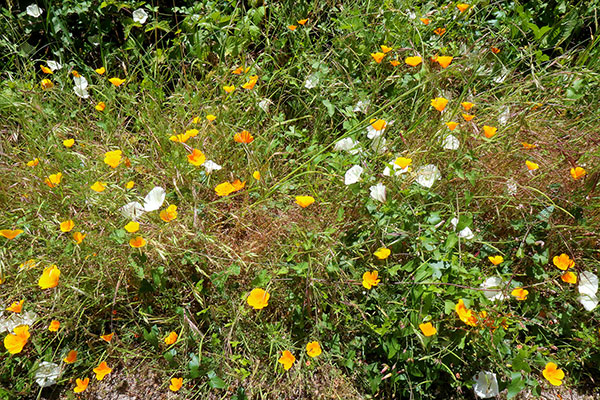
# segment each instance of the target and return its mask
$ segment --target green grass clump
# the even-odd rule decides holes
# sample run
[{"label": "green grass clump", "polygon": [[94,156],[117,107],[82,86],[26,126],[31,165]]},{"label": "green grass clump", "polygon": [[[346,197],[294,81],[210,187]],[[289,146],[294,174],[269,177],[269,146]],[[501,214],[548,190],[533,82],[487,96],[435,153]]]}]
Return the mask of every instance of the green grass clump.
[{"label": "green grass clump", "polygon": [[[2,59],[0,162],[0,229],[21,231],[0,236],[0,328],[17,317],[29,328],[29,337],[3,331],[0,370],[0,398],[110,399],[118,392],[139,398],[319,399],[410,398],[471,398],[480,371],[493,372],[506,398],[551,390],[547,363],[554,362],[565,374],[561,387],[593,395],[600,357],[598,308],[594,308],[593,277],[598,275],[598,177],[598,40],[587,33],[595,24],[589,4],[566,5],[477,2],[461,11],[455,3],[366,1],[346,2],[185,2],[173,7],[127,2],[46,2],[39,18],[24,9],[3,8],[0,20]],[[165,191],[152,210],[127,215],[123,207],[143,207],[155,186]],[[46,388],[35,382],[45,363],[55,363],[60,372]],[[56,264],[60,278],[39,287],[40,278]],[[568,271],[558,268],[561,253],[575,261]],[[95,373],[102,361],[113,370],[100,381]],[[588,299],[580,300],[582,281],[591,280]],[[79,395],[72,390],[86,377],[90,384]],[[449,100],[442,110],[431,107],[434,98]],[[308,353],[307,344],[318,342],[321,354]],[[20,300],[23,306],[19,313],[5,309]],[[64,362],[71,350],[77,351],[76,362]],[[420,63],[405,64],[406,57],[420,57]],[[297,196],[309,196],[315,201],[306,205]],[[56,332],[48,329],[54,320],[61,324]],[[350,183],[350,170],[362,172]],[[171,380],[182,378],[180,390]]]}]

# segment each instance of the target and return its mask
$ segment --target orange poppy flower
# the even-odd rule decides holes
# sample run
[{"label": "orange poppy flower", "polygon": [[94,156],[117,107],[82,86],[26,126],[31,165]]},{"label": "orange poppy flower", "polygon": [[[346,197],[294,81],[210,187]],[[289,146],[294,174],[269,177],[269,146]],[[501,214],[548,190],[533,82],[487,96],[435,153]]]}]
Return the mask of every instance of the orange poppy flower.
[{"label": "orange poppy flower", "polygon": [[235,134],[234,136],[234,140],[235,142],[248,144],[252,142],[254,138],[248,131],[244,130],[243,131]]},{"label": "orange poppy flower", "polygon": [[0,230],[0,235],[8,239],[9,240],[11,240],[18,236],[25,231],[18,229],[15,230],[5,229],[4,230]]},{"label": "orange poppy flower", "polygon": [[400,63],[400,61],[399,61],[395,59],[396,60],[390,60],[390,64],[394,67],[398,66]]},{"label": "orange poppy flower", "polygon": [[81,393],[86,390],[89,384],[90,379],[89,378],[85,378],[84,380],[77,378],[76,381],[76,387],[72,390],[76,393]]},{"label": "orange poppy flower", "polygon": [[445,34],[446,32],[446,28],[443,28],[441,27],[436,29],[435,28],[434,32],[436,35],[441,36]]},{"label": "orange poppy flower", "polygon": [[501,51],[499,48],[492,46],[491,49],[492,53],[497,54]]},{"label": "orange poppy flower", "polygon": [[258,76],[256,75],[249,77],[249,81],[242,85],[242,88],[249,90],[253,89],[258,80]]},{"label": "orange poppy flower", "polygon": [[422,63],[422,58],[419,56],[413,56],[405,58],[405,63],[410,66],[416,66]]},{"label": "orange poppy flower", "polygon": [[520,287],[516,288],[511,292],[511,295],[516,297],[518,299],[516,300],[522,301],[526,300],[527,296],[529,292],[527,290]]},{"label": "orange poppy flower", "polygon": [[449,56],[438,56],[435,61],[443,68],[445,69],[446,68],[449,66],[453,59],[453,57]]},{"label": "orange poppy flower", "polygon": [[313,358],[319,356],[322,352],[320,345],[317,341],[309,342],[306,346],[306,350],[308,355]]},{"label": "orange poppy flower", "polygon": [[577,282],[577,276],[572,272],[568,271],[561,275],[561,280],[567,283],[572,284],[576,284]]},{"label": "orange poppy flower", "polygon": [[474,103],[468,102],[461,102],[461,106],[466,110],[464,111],[469,111],[474,105]]},{"label": "orange poppy flower", "polygon": [[452,132],[459,124],[456,122],[450,121],[445,123]]},{"label": "orange poppy flower", "polygon": [[144,247],[147,243],[145,239],[142,236],[138,236],[133,238],[129,241],[130,246],[134,248],[139,248]]},{"label": "orange poppy flower", "polygon": [[46,74],[53,74],[53,71],[49,68],[43,65],[40,65],[41,70]]},{"label": "orange poppy flower", "polygon": [[93,369],[93,371],[96,375],[96,379],[100,381],[103,380],[104,377],[111,372],[112,372],[112,369],[108,367],[107,363],[103,360],[97,367]]},{"label": "orange poppy flower", "polygon": [[174,392],[176,392],[180,390],[182,386],[183,380],[183,378],[172,378],[170,382],[171,382],[169,389]]},{"label": "orange poppy flower", "polygon": [[21,352],[30,337],[29,329],[29,325],[19,325],[13,329],[14,334],[8,334],[4,339],[4,345],[7,351],[11,354],[17,354]]},{"label": "orange poppy flower", "polygon": [[13,302],[10,306],[5,309],[8,311],[10,311],[16,313],[21,313],[23,304],[25,300],[23,298],[21,301],[17,301]]},{"label": "orange poppy flower", "polygon": [[43,90],[47,90],[52,88],[54,85],[52,81],[48,79],[43,79],[40,84]]},{"label": "orange poppy flower", "polygon": [[57,172],[59,173],[49,175],[48,178],[46,178],[44,182],[51,188],[53,188],[59,185],[61,181],[62,177],[62,172]]},{"label": "orange poppy flower", "polygon": [[385,45],[380,45],[380,47],[383,53],[386,54],[391,51],[392,51],[392,48]]},{"label": "orange poppy flower", "polygon": [[476,314],[466,307],[462,299],[460,299],[456,305],[455,310],[461,320],[467,325],[472,326],[476,326],[478,321]]},{"label": "orange poppy flower", "polygon": [[485,125],[484,127],[483,125],[483,129],[485,137],[489,139],[496,135],[497,131],[497,129],[498,128]]},{"label": "orange poppy flower", "polygon": [[27,162],[27,166],[32,167],[37,166],[39,164],[39,160],[38,158],[34,158],[33,160]]},{"label": "orange poppy flower", "polygon": [[164,341],[167,345],[171,345],[173,344],[177,341],[178,337],[177,333],[173,331],[174,332],[170,332],[170,333],[164,340]]},{"label": "orange poppy flower", "polygon": [[193,149],[192,153],[187,156],[188,160],[189,163],[195,166],[200,166],[204,164],[206,160],[206,158],[203,152],[197,149]]},{"label": "orange poppy flower", "polygon": [[444,110],[448,102],[448,100],[442,97],[438,97],[431,100],[431,106],[435,108],[437,110],[441,112]]},{"label": "orange poppy flower", "polygon": [[267,306],[270,295],[268,292],[260,288],[254,288],[250,293],[247,299],[247,304],[254,308],[258,310],[263,308]]},{"label": "orange poppy flower", "polygon": [[246,183],[246,181],[242,182],[238,179],[237,179],[231,183],[232,187],[234,188],[234,192],[236,192],[244,188]]},{"label": "orange poppy flower", "polygon": [[543,376],[554,386],[558,386],[562,385],[562,381],[565,375],[563,370],[557,368],[557,364],[551,362],[547,363],[543,372]]},{"label": "orange poppy flower", "polygon": [[56,332],[59,330],[60,326],[60,322],[57,320],[52,320],[48,328],[48,330],[52,332]]},{"label": "orange poppy flower", "polygon": [[419,18],[421,22],[425,25],[430,25],[428,24],[432,21],[430,19],[426,18]]},{"label": "orange poppy flower", "polygon": [[577,180],[585,176],[586,175],[586,171],[584,168],[580,167],[574,167],[576,168],[571,168],[570,173],[573,179]]},{"label": "orange poppy flower", "polygon": [[472,120],[474,117],[475,119],[475,115],[464,114],[463,112],[462,116],[464,120],[468,122]]},{"label": "orange poppy flower", "polygon": [[466,11],[470,6],[468,4],[460,3],[455,6],[459,9],[459,11],[462,13]]},{"label": "orange poppy flower", "polygon": [[378,279],[378,271],[368,272],[368,271],[363,274],[362,279],[363,279],[362,284],[366,289],[370,289],[374,286],[376,286],[380,283],[380,279]]},{"label": "orange poppy flower", "polygon": [[314,203],[315,199],[311,196],[296,196],[296,203],[302,207],[303,208],[305,208]]},{"label": "orange poppy flower", "polygon": [[115,86],[116,87],[117,87],[123,84],[125,81],[124,79],[116,78],[118,77],[114,77],[109,79],[109,82]]},{"label": "orange poppy flower", "polygon": [[526,160],[526,164],[527,168],[531,171],[539,169],[539,165],[535,163],[528,160]]},{"label": "orange poppy flower", "polygon": [[372,58],[374,59],[376,63],[380,64],[385,55],[385,53],[381,52],[377,52],[375,53],[371,53]]},{"label": "orange poppy flower", "polygon": [[566,270],[575,266],[575,261],[570,258],[567,254],[564,253],[559,256],[554,256],[553,259],[553,264],[558,268],[561,270],[566,271]]},{"label": "orange poppy flower", "polygon": [[297,26],[295,25],[289,25],[287,26],[289,30],[294,31],[296,30]]},{"label": "orange poppy flower", "polygon": [[528,143],[526,142],[521,142],[522,145],[524,149],[528,149],[527,150],[536,148],[537,146],[538,145]]},{"label": "orange poppy flower", "polygon": [[114,331],[113,333],[102,335],[101,334],[100,338],[108,343],[110,343],[114,335]]},{"label": "orange poppy flower", "polygon": [[178,213],[177,212],[177,206],[175,205],[169,205],[166,209],[161,211],[159,215],[162,220],[166,222],[169,222],[177,218]]},{"label": "orange poppy flower", "polygon": [[106,106],[106,104],[105,103],[101,101],[95,107],[96,110],[102,112],[105,110]]},{"label": "orange poppy flower", "polygon": [[232,74],[240,75],[240,74],[248,72],[250,69],[250,67],[245,68],[245,69],[241,66],[238,67],[232,71]]},{"label": "orange poppy flower", "polygon": [[297,23],[300,25],[305,25],[307,23],[308,19],[300,19],[302,20],[298,20]]},{"label": "orange poppy flower", "polygon": [[279,359],[278,362],[282,364],[284,369],[287,371],[291,368],[296,359],[295,358],[291,352],[287,350],[283,351],[282,355]]},{"label": "orange poppy flower", "polygon": [[73,350],[69,351],[65,358],[64,357],[63,361],[68,364],[74,363],[77,359],[78,352],[76,350]]},{"label": "orange poppy flower", "polygon": [[423,334],[428,337],[431,336],[432,336],[437,333],[437,329],[430,323],[432,322],[429,322],[425,323],[419,324],[419,327]]},{"label": "orange poppy flower", "polygon": [[60,271],[56,265],[52,265],[52,266],[45,268],[38,282],[41,289],[47,289],[56,287],[58,284],[61,271]]},{"label": "orange poppy flower", "polygon": [[69,232],[74,228],[75,224],[72,220],[67,220],[60,223],[60,230],[63,232]]}]

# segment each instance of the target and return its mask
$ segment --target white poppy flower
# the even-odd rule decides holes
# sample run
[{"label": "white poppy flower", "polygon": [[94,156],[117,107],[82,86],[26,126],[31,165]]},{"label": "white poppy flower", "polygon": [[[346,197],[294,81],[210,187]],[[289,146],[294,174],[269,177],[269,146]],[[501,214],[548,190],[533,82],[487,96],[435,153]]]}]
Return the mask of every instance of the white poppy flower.
[{"label": "white poppy flower", "polygon": [[38,369],[36,371],[34,378],[37,384],[42,387],[47,387],[55,384],[59,377],[61,371],[60,366],[54,363],[44,361],[39,363]]},{"label": "white poppy flower", "polygon": [[347,170],[344,177],[344,181],[345,185],[350,185],[355,183],[358,182],[363,171],[362,167],[358,165],[354,165],[354,166]]},{"label": "white poppy flower", "polygon": [[219,165],[211,160],[207,160],[203,165],[205,167],[206,171],[206,173],[210,173],[216,170],[218,170],[222,169],[222,166]]},{"label": "white poppy flower", "polygon": [[442,145],[444,149],[449,150],[456,150],[458,149],[460,145],[460,141],[455,136],[450,134],[443,139]]},{"label": "white poppy flower", "polygon": [[62,67],[63,66],[59,63],[60,62],[50,60],[46,61],[47,66],[53,71],[53,72],[61,69]]},{"label": "white poppy flower", "polygon": [[482,283],[480,287],[485,290],[483,292],[487,299],[494,301],[501,301],[506,299],[506,297],[501,290],[504,286],[504,281],[499,277],[496,276],[488,278]]},{"label": "white poppy flower", "polygon": [[381,183],[377,183],[379,184],[370,187],[370,196],[374,199],[383,203],[384,202],[386,201],[386,186]]},{"label": "white poppy flower", "polygon": [[85,88],[82,89],[80,86],[74,86],[74,88],[73,88],[76,95],[81,98],[85,99],[89,98],[89,94]]},{"label": "white poppy flower", "polygon": [[7,332],[13,332],[14,328],[20,325],[27,325],[31,326],[38,319],[38,315],[32,311],[28,311],[20,313],[11,313],[5,317],[3,317],[3,313],[4,312],[0,311],[0,333]]},{"label": "white poppy flower", "polygon": [[416,171],[417,176],[416,181],[422,186],[427,188],[431,188],[435,182],[441,178],[441,174],[438,168],[434,164],[430,164],[418,168]]},{"label": "white poppy flower", "polygon": [[340,140],[335,144],[334,149],[336,151],[347,151],[351,154],[356,154],[360,152],[360,147],[359,149],[360,144],[359,142],[352,139],[352,138],[348,137]]},{"label": "white poppy flower", "polygon": [[265,113],[268,113],[269,111],[269,106],[273,104],[273,102],[269,99],[265,98],[261,100],[258,105]]},{"label": "white poppy flower", "polygon": [[387,153],[388,149],[386,145],[386,139],[382,136],[378,136],[372,140],[371,145],[372,150],[378,154],[382,154]]},{"label": "white poppy flower", "polygon": [[148,17],[148,15],[142,8],[135,10],[133,13],[133,20],[138,23],[143,24],[145,23]]},{"label": "white poppy flower", "polygon": [[125,218],[132,220],[136,220],[143,215],[145,211],[143,205],[138,202],[131,202],[120,208],[120,211]]},{"label": "white poppy flower", "polygon": [[[394,176],[399,176],[408,172],[410,167],[408,165],[404,168],[403,168],[394,162],[399,158],[393,158],[389,163],[392,167],[394,172]],[[383,172],[384,177],[385,176],[391,176],[391,171],[389,166],[386,166]]]},{"label": "white poppy flower", "polygon": [[30,16],[34,18],[38,18],[42,13],[44,11],[35,4],[31,4],[33,5],[29,5],[26,9],[26,13]]},{"label": "white poppy flower", "polygon": [[317,74],[313,73],[314,74],[309,75],[306,80],[304,86],[305,88],[310,89],[311,89],[317,86],[319,82],[319,77]]},{"label": "white poppy flower", "polygon": [[[472,231],[469,227],[465,227],[459,232],[458,237],[470,240],[474,238],[474,235]],[[451,220],[451,223],[456,230],[459,221],[456,217]]]},{"label": "white poppy flower", "polygon": [[353,110],[355,112],[359,112],[366,113],[370,104],[370,100],[359,100]]},{"label": "white poppy flower", "polygon": [[166,191],[161,187],[156,186],[152,189],[144,199],[144,210],[147,212],[158,210],[162,205],[165,199]]},{"label": "white poppy flower", "polygon": [[497,396],[499,392],[498,384],[496,374],[488,371],[481,371],[475,376],[472,377],[475,382],[473,388],[476,395],[481,398],[489,398]]},{"label": "white poppy flower", "polygon": [[88,82],[85,77],[81,76],[77,77],[74,77],[73,79],[75,86],[74,85],[74,90],[75,94],[81,98],[86,99],[90,96],[89,95],[87,91],[88,83]]},{"label": "white poppy flower", "polygon": [[597,296],[598,288],[598,277],[590,271],[583,271],[579,276],[579,283],[578,290],[580,294],[578,300],[584,307],[587,311],[591,311],[595,309],[599,301]]}]

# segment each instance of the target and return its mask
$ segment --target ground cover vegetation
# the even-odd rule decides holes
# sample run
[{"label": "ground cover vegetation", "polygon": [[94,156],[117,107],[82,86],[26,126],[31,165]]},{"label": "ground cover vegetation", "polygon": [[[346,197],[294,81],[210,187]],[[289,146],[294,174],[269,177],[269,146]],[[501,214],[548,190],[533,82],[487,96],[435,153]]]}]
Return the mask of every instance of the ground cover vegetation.
[{"label": "ground cover vegetation", "polygon": [[0,25],[0,188],[0,399],[113,399],[122,393],[134,398],[268,399],[517,398],[559,388],[564,399],[569,390],[598,395],[600,324],[598,309],[600,136],[598,130],[600,91],[597,1],[383,1],[104,1],[10,1],[1,8]]}]

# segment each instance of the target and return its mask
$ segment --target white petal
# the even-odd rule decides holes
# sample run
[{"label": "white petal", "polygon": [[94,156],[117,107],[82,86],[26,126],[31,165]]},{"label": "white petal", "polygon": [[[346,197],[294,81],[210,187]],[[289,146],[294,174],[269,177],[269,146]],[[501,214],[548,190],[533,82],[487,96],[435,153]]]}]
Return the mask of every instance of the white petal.
[{"label": "white petal", "polygon": [[381,136],[378,136],[372,140],[371,146],[372,150],[378,154],[383,154],[387,152],[388,150],[386,145],[386,141],[385,137]]},{"label": "white petal", "polygon": [[466,227],[460,231],[458,235],[458,237],[464,238],[465,239],[470,240],[474,238],[474,235],[472,231],[469,227]]},{"label": "white petal", "polygon": [[425,166],[419,167],[416,172],[417,176],[416,181],[424,187],[431,188],[435,182],[441,178],[441,174],[438,168],[434,164],[430,164]]},{"label": "white petal", "polygon": [[3,313],[4,312],[0,311],[0,333],[7,332],[13,332],[14,328],[20,325],[27,325],[31,326],[38,319],[38,315],[34,312],[30,311],[19,313],[10,313],[7,317],[3,317]]},{"label": "white petal", "polygon": [[591,296],[589,297],[595,296],[598,290],[598,277],[590,271],[585,271],[579,274],[579,284],[578,289],[580,294]]},{"label": "white petal", "polygon": [[381,183],[377,183],[379,184],[370,187],[370,196],[374,199],[381,202],[385,202],[386,200],[386,186]]},{"label": "white petal", "polygon": [[447,135],[443,140],[442,144],[444,149],[451,150],[456,150],[458,149],[460,145],[460,141],[453,135]]},{"label": "white petal", "polygon": [[378,130],[374,129],[370,124],[367,128],[367,137],[370,139],[375,139],[379,137],[384,133],[385,129],[385,128]]},{"label": "white petal", "polygon": [[157,186],[152,189],[144,199],[144,210],[147,212],[158,210],[162,205],[165,199],[166,193],[163,188]]},{"label": "white petal", "polygon": [[53,72],[61,69],[62,67],[62,65],[58,62],[50,60],[46,61],[47,66],[53,71]]},{"label": "white petal", "polygon": [[370,104],[370,100],[364,100],[366,101],[360,100],[356,105],[353,110],[355,112],[359,112],[366,113]]},{"label": "white petal", "polygon": [[145,23],[148,17],[147,13],[142,9],[141,8],[136,10],[133,13],[133,20],[138,23],[143,24]]},{"label": "white petal", "polygon": [[219,170],[223,167],[219,165],[211,160],[207,160],[203,165],[205,167],[206,171],[206,173],[210,173],[215,170]]},{"label": "white petal", "polygon": [[44,11],[35,4],[31,4],[33,5],[29,5],[26,9],[27,14],[32,17],[36,18],[39,17],[42,13]]},{"label": "white petal", "polygon": [[76,95],[81,98],[85,99],[89,98],[89,94],[85,88],[82,89],[80,86],[76,86],[73,88]]},{"label": "white petal", "polygon": [[120,208],[121,213],[124,217],[131,220],[135,220],[143,215],[145,211],[143,206],[138,202],[131,202]]},{"label": "white petal", "polygon": [[350,185],[355,183],[358,182],[363,171],[363,168],[358,165],[354,165],[354,166],[347,170],[345,174],[345,185]]},{"label": "white petal", "polygon": [[512,195],[516,195],[518,191],[518,187],[517,184],[514,179],[510,178],[506,183],[506,186],[508,194]]},{"label": "white petal", "polygon": [[340,140],[335,144],[334,149],[336,151],[348,151],[355,147],[358,142],[355,142],[352,138],[348,137]]},{"label": "white petal", "polygon": [[273,104],[271,100],[266,98],[265,98],[261,100],[258,105],[265,113],[268,113],[269,111],[269,107],[272,103]]},{"label": "white petal", "polygon": [[486,297],[487,298],[492,301],[500,300],[501,301],[506,298],[501,290],[505,284],[503,280],[499,277],[495,276],[488,278],[482,283],[480,287],[485,290],[483,292]]},{"label": "white petal", "polygon": [[310,89],[311,89],[317,86],[319,82],[319,77],[317,74],[313,73],[314,74],[309,75],[306,80],[304,86],[305,88]]},{"label": "white petal", "polygon": [[82,76],[77,76],[79,77],[73,77],[73,79],[75,86],[79,87],[82,89],[86,89],[88,86],[88,82],[86,78]]},{"label": "white petal", "polygon": [[583,294],[579,296],[578,300],[584,307],[587,311],[591,311],[595,309],[598,304],[598,299],[596,295],[590,296],[586,294]]},{"label": "white petal", "polygon": [[34,378],[37,384],[42,387],[47,387],[55,384],[60,375],[61,370],[59,365],[49,362],[44,361],[39,363],[38,369],[36,371]]},{"label": "white petal", "polygon": [[488,371],[481,371],[475,376],[472,377],[475,382],[473,388],[476,395],[481,398],[489,398],[497,396],[499,392],[498,384],[496,374]]}]

